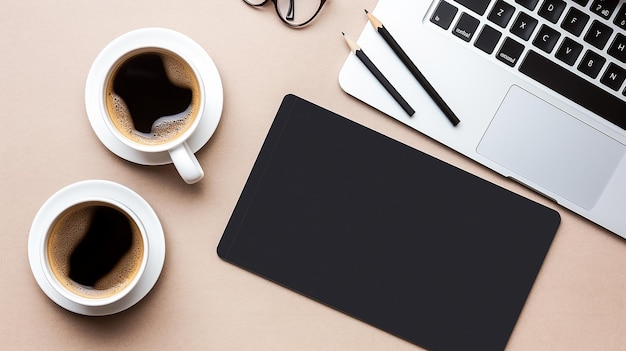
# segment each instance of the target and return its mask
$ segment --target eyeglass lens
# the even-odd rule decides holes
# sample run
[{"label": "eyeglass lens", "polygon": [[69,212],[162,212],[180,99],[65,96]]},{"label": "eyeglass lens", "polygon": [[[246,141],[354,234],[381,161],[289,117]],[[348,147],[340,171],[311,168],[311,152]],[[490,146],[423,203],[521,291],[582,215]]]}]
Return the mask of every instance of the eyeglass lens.
[{"label": "eyeglass lens", "polygon": [[[299,26],[307,23],[313,19],[319,11],[325,0],[273,0],[278,14],[285,23],[294,26]],[[265,4],[268,0],[243,0],[247,3],[254,6],[259,6]]]}]

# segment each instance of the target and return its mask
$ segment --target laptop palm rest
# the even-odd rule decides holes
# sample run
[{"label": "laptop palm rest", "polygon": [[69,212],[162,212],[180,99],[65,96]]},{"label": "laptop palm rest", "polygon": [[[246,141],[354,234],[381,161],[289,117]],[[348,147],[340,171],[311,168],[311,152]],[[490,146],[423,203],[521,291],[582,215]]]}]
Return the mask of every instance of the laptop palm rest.
[{"label": "laptop palm rest", "polygon": [[626,151],[626,147],[622,144],[539,98],[516,86],[512,86],[477,148],[477,152],[500,165],[513,172],[510,176],[522,181],[526,179],[588,210],[594,206]]}]

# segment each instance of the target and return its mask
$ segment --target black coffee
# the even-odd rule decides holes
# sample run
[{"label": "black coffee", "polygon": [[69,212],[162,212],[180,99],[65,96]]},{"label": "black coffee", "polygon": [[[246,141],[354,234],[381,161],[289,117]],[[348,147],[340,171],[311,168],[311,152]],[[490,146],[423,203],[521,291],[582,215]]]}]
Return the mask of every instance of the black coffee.
[{"label": "black coffee", "polygon": [[112,270],[130,249],[133,241],[133,231],[130,221],[126,215],[117,210],[110,207],[98,206],[94,211],[91,222],[87,231],[70,256],[69,278],[82,285],[92,287],[102,278]]},{"label": "black coffee", "polygon": [[133,57],[122,64],[118,70],[113,82],[113,90],[126,104],[136,130],[143,133],[151,133],[154,122],[162,117],[175,115],[186,111],[191,104],[193,94],[191,89],[173,84],[168,77],[162,56],[154,53],[144,53]]},{"label": "black coffee", "polygon": [[112,296],[129,286],[140,271],[144,258],[144,246],[142,232],[138,225],[126,212],[111,204],[99,201],[88,201],[76,204],[65,210],[57,217],[48,234],[47,243],[47,259],[51,272],[62,286],[74,293],[89,298],[102,298]]}]

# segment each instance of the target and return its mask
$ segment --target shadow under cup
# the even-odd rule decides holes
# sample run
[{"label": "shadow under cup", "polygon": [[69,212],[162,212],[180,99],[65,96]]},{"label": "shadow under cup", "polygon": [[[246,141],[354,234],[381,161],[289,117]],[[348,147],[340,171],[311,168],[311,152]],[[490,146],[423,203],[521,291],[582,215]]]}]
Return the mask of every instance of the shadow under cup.
[{"label": "shadow under cup", "polygon": [[104,100],[110,127],[135,148],[141,148],[145,151],[163,151],[170,144],[182,136],[192,133],[202,112],[202,87],[198,74],[189,62],[174,52],[161,48],[140,48],[132,51],[120,57],[108,72],[104,85]]},{"label": "shadow under cup", "polygon": [[145,269],[147,258],[147,242],[143,227],[134,215],[121,205],[102,200],[90,200],[72,205],[63,211],[54,221],[48,231],[45,242],[45,265],[50,278],[57,291],[71,300],[84,305],[95,306],[106,305],[121,299],[133,289]]}]

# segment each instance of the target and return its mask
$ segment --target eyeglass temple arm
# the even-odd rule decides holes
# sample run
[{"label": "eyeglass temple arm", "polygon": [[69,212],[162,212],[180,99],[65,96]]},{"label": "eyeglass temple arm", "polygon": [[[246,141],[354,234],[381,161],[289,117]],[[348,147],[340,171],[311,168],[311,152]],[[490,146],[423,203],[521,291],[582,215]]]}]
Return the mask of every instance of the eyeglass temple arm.
[{"label": "eyeglass temple arm", "polygon": [[286,15],[286,19],[289,20],[293,20],[295,16],[294,15],[294,1],[296,0],[290,0],[289,5],[288,11]]}]

